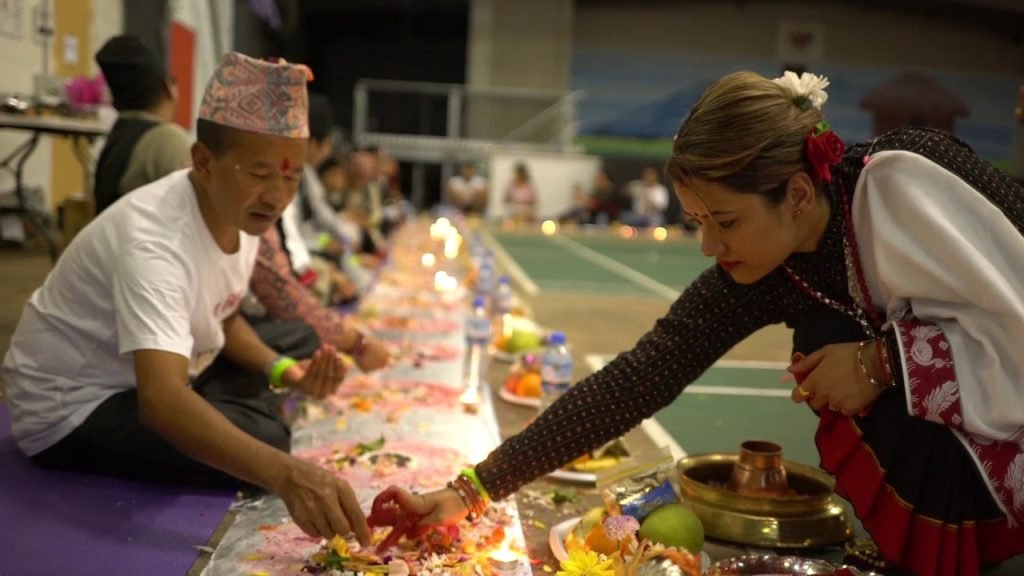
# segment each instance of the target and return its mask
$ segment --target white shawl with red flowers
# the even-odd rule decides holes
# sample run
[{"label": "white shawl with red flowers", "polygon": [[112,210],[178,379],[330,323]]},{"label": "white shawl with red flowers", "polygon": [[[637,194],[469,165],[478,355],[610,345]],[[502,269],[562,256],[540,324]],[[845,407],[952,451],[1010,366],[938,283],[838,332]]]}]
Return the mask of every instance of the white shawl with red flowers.
[{"label": "white shawl with red flowers", "polygon": [[903,151],[887,151],[873,155],[861,173],[853,199],[853,219],[864,276],[875,305],[885,309],[888,326],[896,331],[900,345],[903,377],[908,389],[908,410],[912,415],[950,426],[970,450],[997,500],[1010,517],[1024,522],[1024,237],[994,204],[956,175],[920,155]]}]

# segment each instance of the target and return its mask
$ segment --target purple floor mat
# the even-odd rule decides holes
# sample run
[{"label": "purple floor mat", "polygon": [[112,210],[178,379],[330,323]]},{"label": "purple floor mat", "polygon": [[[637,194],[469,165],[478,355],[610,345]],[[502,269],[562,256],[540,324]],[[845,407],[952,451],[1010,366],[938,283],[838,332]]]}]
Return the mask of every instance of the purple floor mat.
[{"label": "purple floor mat", "polygon": [[206,544],[233,501],[234,494],[226,491],[187,489],[143,484],[92,475],[49,471],[34,466],[16,447],[10,432],[10,420],[6,405],[0,404],[0,576],[52,576],[63,574],[86,576],[185,576],[199,555],[194,546]]}]

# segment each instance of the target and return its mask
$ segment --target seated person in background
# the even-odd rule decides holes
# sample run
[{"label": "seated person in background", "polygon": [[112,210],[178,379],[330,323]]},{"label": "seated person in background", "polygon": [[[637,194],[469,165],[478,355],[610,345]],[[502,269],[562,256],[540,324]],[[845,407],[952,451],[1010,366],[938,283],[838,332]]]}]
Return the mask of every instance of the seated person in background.
[{"label": "seated person in background", "polygon": [[447,200],[449,204],[466,213],[483,213],[486,209],[488,184],[486,178],[476,173],[476,167],[471,163],[466,163],[461,166],[460,173],[450,178],[447,184]]},{"label": "seated person in background", "polygon": [[352,153],[349,159],[348,172],[348,187],[343,217],[358,226],[359,235],[354,244],[354,251],[360,255],[360,261],[371,267],[378,263],[383,251],[383,245],[378,231],[374,230],[372,199],[373,191],[377,186],[374,177],[376,160],[372,153],[364,151]]},{"label": "seated person in background", "polygon": [[351,355],[361,370],[367,372],[386,367],[390,354],[382,343],[367,337],[347,324],[342,315],[323,306],[313,295],[294,275],[287,255],[283,248],[276,228],[271,227],[261,238],[256,264],[250,283],[251,296],[255,296],[257,303],[248,297],[243,305],[247,313],[254,316],[266,315],[276,320],[302,321],[314,329],[322,342],[333,343],[338,350]]},{"label": "seated person in background", "polygon": [[108,40],[95,57],[110,90],[118,117],[107,137],[97,162],[95,174],[96,214],[100,213],[129,191],[144,185],[191,164],[191,140],[187,133],[173,121],[177,100],[177,87],[157,58],[133,35],[120,35]]},{"label": "seated person in background", "polygon": [[394,197],[396,193],[401,197],[401,176],[399,163],[390,154],[386,149],[381,148],[377,150],[377,179],[386,197]]},{"label": "seated person in background", "polygon": [[632,211],[623,215],[622,222],[628,225],[640,227],[652,227],[661,226],[664,222],[664,213],[669,203],[669,193],[666,187],[661,183],[658,170],[649,166],[643,169],[642,180],[631,182],[629,186],[633,199]]},{"label": "seated person in background", "polygon": [[580,184],[577,183],[573,185],[571,206],[559,216],[558,221],[563,224],[571,222],[580,225],[590,222],[592,218],[591,212],[593,204],[592,198],[584,192]]},{"label": "seated person in background", "polygon": [[592,223],[600,225],[605,225],[618,219],[623,207],[618,189],[604,168],[599,168],[595,177],[594,188],[591,196],[592,206]]},{"label": "seated person in background", "polygon": [[387,238],[408,218],[414,216],[415,212],[411,204],[404,196],[401,189],[400,168],[399,163],[383,150],[379,150],[378,155],[379,174],[377,179],[381,187],[381,218],[380,227],[382,235]]},{"label": "seated person in background", "polygon": [[328,204],[337,212],[343,211],[345,204],[345,192],[347,188],[347,176],[345,160],[335,155],[331,155],[320,164],[317,168],[317,172],[321,182],[325,188]]},{"label": "seated person in background", "polygon": [[[277,414],[281,398],[273,392],[293,387],[320,398],[335,392],[346,370],[332,343],[294,342],[292,348],[313,356],[300,362],[287,357],[290,348],[270,349],[237,310],[255,265],[258,237],[271,227],[297,191],[308,132],[305,111],[308,67],[259,61],[234,52],[225,55],[205,90],[192,153],[193,165],[135,191],[90,223],[67,249],[43,286],[30,297],[3,361],[3,373],[17,446],[39,465],[166,482],[234,485],[243,481],[280,495],[298,526],[312,537],[354,533],[368,545],[369,529],[351,486],[322,468],[289,455],[290,430]],[[243,101],[260,104],[257,110],[238,105]]]},{"label": "seated person in background", "polygon": [[535,221],[536,215],[535,211],[538,194],[527,167],[525,163],[519,163],[515,166],[513,178],[506,188],[504,196],[506,208],[506,218],[515,223],[530,223]]},{"label": "seated person in background", "polygon": [[415,215],[412,205],[402,194],[400,190],[396,188],[388,188],[382,211],[381,231],[385,236],[389,236],[409,218]]},{"label": "seated person in background", "polygon": [[328,99],[321,94],[310,93],[308,118],[310,138],[307,145],[299,191],[284,213],[279,231],[294,271],[311,288],[318,279],[332,279],[326,285],[320,284],[318,290],[324,302],[352,299],[358,291],[368,288],[369,276],[352,258],[353,253],[346,244],[345,233],[339,221],[337,213],[328,203],[326,190],[319,178],[316,167],[330,156],[332,145],[330,136],[333,125],[333,116]]},{"label": "seated person in background", "polygon": [[356,254],[362,266],[372,268],[379,263],[375,257],[367,259],[361,248],[363,243],[364,230],[361,225],[354,220],[351,212],[347,210],[351,193],[349,189],[349,175],[351,168],[350,158],[331,156],[318,166],[318,174],[326,191],[328,203],[337,212],[337,222],[344,242],[331,244],[336,247],[340,244],[352,247],[352,251]]}]

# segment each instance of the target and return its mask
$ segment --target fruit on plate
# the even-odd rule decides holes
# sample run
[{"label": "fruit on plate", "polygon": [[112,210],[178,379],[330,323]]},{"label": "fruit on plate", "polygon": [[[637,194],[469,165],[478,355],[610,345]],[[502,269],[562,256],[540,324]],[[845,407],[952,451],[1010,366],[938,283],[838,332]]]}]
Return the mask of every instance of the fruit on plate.
[{"label": "fruit on plate", "polygon": [[511,367],[505,382],[505,387],[508,392],[520,396],[534,398],[539,398],[541,395],[541,379],[539,371],[539,361],[537,357],[527,354]]},{"label": "fruit on plate", "polygon": [[586,512],[581,518],[574,531],[579,536],[583,539],[597,526],[601,525],[608,514],[605,508],[601,507],[594,507]]},{"label": "fruit on plate", "polygon": [[534,397],[539,398],[542,392],[541,387],[541,378],[539,374],[535,373],[526,373],[518,380],[517,385],[516,394],[520,396],[529,397]]},{"label": "fruit on plate", "polygon": [[544,332],[532,319],[516,314],[503,314],[496,324],[495,336],[492,343],[496,349],[511,354],[518,354],[526,351],[540,349],[544,344]]},{"label": "fruit on plate", "polygon": [[611,555],[620,550],[619,542],[609,537],[602,521],[592,528],[586,537],[584,543],[587,549],[605,555]]},{"label": "fruit on plate", "polygon": [[680,504],[674,503],[660,506],[644,518],[638,535],[641,539],[645,539],[671,547],[683,548],[696,555],[701,551],[704,541],[704,530],[701,521],[692,511]]},{"label": "fruit on plate", "polygon": [[607,515],[607,511],[602,507],[596,507],[589,510],[582,516],[580,520],[569,533],[565,536],[565,546],[567,551],[582,550],[588,550],[586,542],[590,534],[596,527],[600,527]]},{"label": "fruit on plate", "polygon": [[543,346],[543,338],[537,331],[524,328],[514,328],[511,334],[505,343],[505,351],[512,354],[538,349]]}]

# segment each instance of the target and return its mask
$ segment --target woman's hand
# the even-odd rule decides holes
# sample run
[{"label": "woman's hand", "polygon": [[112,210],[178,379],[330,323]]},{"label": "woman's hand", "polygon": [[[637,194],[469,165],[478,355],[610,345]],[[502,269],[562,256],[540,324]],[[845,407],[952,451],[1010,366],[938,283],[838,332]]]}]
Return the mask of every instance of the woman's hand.
[{"label": "woman's hand", "polygon": [[[796,356],[788,371],[793,373],[799,383],[792,393],[792,400],[797,403],[806,402],[816,411],[826,408],[848,415],[862,415],[881,393],[881,389],[870,381],[861,368],[857,357],[858,343],[829,344],[807,357]],[[863,363],[870,370],[878,365],[875,346],[869,345],[863,349]],[[871,371],[876,381],[881,381],[878,375]]]},{"label": "woman's hand", "polygon": [[370,515],[367,520],[370,527],[390,526],[394,528],[378,547],[378,551],[383,551],[397,544],[403,536],[410,538],[419,538],[433,527],[453,525],[466,518],[469,511],[465,504],[456,491],[448,488],[422,495],[412,494],[404,489],[393,486],[380,493],[374,500]]}]

